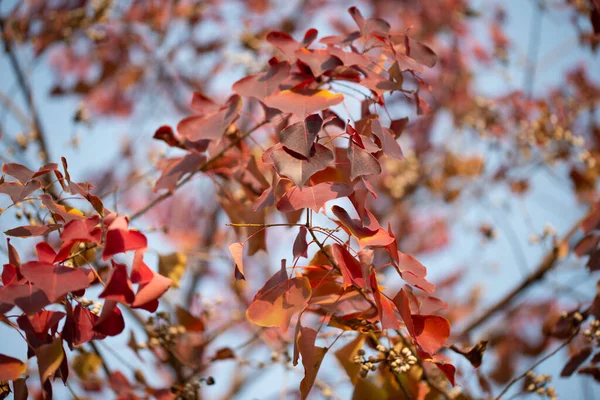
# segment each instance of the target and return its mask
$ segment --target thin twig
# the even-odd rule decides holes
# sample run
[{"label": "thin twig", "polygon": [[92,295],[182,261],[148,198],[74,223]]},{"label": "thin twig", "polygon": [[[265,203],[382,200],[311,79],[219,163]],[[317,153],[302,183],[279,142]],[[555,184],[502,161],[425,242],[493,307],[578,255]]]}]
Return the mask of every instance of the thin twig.
[{"label": "thin twig", "polygon": [[[457,337],[460,338],[466,337],[469,333],[483,324],[494,315],[507,307],[518,297],[526,291],[529,287],[542,280],[549,271],[555,267],[559,257],[558,245],[546,254],[536,269],[530,274],[515,288],[480,316],[466,326]],[[558,243],[568,243],[578,230],[581,223],[590,214],[586,214],[583,218],[577,221],[563,237]]]},{"label": "thin twig", "polygon": [[175,189],[167,192],[163,194],[151,201],[145,206],[130,216],[130,220],[135,220],[143,215],[155,206],[173,195],[176,189],[177,189],[189,182],[196,173],[204,171],[207,167],[225,154],[229,150],[249,136],[256,130],[270,122],[270,120],[265,120],[256,125],[245,133],[234,140],[227,146],[215,155],[194,172],[190,174],[176,185]]},{"label": "thin twig", "polygon": [[550,353],[534,363],[534,364],[521,374],[510,381],[496,398],[495,400],[500,400],[503,395],[517,382],[521,379],[525,377],[528,373],[534,369],[539,365],[556,354],[562,349],[568,345],[578,334],[579,330],[576,330],[571,336],[558,347]]},{"label": "thin twig", "polygon": [[0,32],[4,39],[4,46],[8,55],[9,61],[15,73],[18,84],[24,96],[32,117],[33,126],[36,132],[35,138],[39,145],[40,149],[40,156],[43,163],[48,164],[50,157],[47,146],[45,133],[42,126],[41,121],[34,102],[32,91],[17,57],[11,42],[6,33],[4,24],[4,20],[0,17]]}]

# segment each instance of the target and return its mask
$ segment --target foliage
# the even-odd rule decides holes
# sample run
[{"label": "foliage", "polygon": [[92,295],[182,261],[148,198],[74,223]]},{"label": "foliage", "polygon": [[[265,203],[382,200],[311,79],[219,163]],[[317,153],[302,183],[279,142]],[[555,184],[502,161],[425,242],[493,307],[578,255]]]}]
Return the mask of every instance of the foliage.
[{"label": "foliage", "polygon": [[[0,293],[0,319],[9,330],[18,332],[28,353],[20,359],[0,353],[1,397],[13,390],[16,398],[52,398],[60,379],[74,395],[125,398],[193,399],[210,397],[207,387],[217,383],[223,398],[243,397],[255,371],[264,372],[272,364],[283,364],[303,374],[291,397],[335,398],[340,378],[352,385],[352,398],[417,399],[503,397],[518,381],[524,385],[518,392],[556,398],[549,376],[532,370],[564,347],[570,352],[560,376],[583,375],[600,382],[600,293],[592,289],[576,305],[563,295],[516,301],[561,264],[583,257],[589,281],[600,268],[600,205],[597,194],[600,151],[596,108],[600,102],[600,88],[580,66],[555,85],[539,94],[520,90],[482,98],[475,87],[475,70],[509,63],[511,44],[503,28],[505,14],[498,8],[488,26],[491,46],[477,42],[470,21],[484,18],[465,1],[375,1],[365,6],[373,16],[367,18],[356,6],[348,9],[353,25],[340,15],[330,16],[335,35],[323,35],[305,23],[329,9],[340,11],[335,2],[299,2],[296,19],[283,19],[265,0],[244,3],[246,30],[236,48],[226,35],[200,40],[198,32],[226,26],[235,18],[221,2],[170,1],[128,2],[68,0],[19,2],[0,19],[6,54],[26,107],[2,94],[2,104],[30,134],[2,136],[7,150],[0,183],[0,195],[9,203],[1,214],[8,227]],[[447,246],[460,206],[468,201],[487,203],[486,192],[497,188],[517,199],[525,198],[535,183],[526,172],[539,166],[568,175],[571,183],[559,189],[591,208],[562,238],[550,227],[532,241],[548,243],[551,249],[515,289],[487,309],[458,269],[443,279],[434,279],[420,259]],[[56,75],[49,93],[82,101],[73,118],[75,125],[92,124],[94,119],[126,118],[145,113],[145,99],[158,98],[169,105],[152,135],[162,154],[153,154],[150,172],[141,173],[140,148],[130,143],[104,172],[77,183],[65,157],[51,158],[51,138],[40,119],[38,89],[30,84],[19,58],[22,50],[51,65]],[[600,33],[599,2],[565,2],[580,32],[582,49],[596,51]],[[434,122],[450,116],[454,137],[491,145],[484,155],[462,153],[434,139]],[[244,74],[225,93],[212,82],[238,68],[225,50],[251,55]],[[495,241],[497,228],[483,222],[477,230],[484,242]],[[116,350],[102,344],[112,337],[130,337],[126,348]],[[222,295],[213,303],[197,298],[208,285]],[[42,167],[25,161],[28,147],[37,148]],[[244,371],[228,376],[220,365],[234,362]],[[488,331],[478,329],[500,313],[505,318]],[[334,361],[340,371],[323,376],[322,365]],[[123,360],[136,354],[143,368]],[[177,124],[164,124],[171,113],[179,115]],[[232,345],[232,337],[249,337],[243,344]],[[151,191],[139,184],[152,177]],[[435,216],[425,202],[442,211]],[[272,264],[283,250],[287,258]],[[590,32],[580,27],[589,18]]]}]

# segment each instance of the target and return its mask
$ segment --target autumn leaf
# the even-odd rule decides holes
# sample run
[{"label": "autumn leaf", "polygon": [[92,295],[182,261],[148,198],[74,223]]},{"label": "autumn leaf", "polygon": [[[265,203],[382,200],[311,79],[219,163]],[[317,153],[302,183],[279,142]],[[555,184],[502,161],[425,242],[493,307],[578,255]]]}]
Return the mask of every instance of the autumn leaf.
[{"label": "autumn leaf", "polygon": [[308,244],[306,240],[306,236],[308,232],[307,228],[304,226],[300,226],[298,234],[294,242],[293,247],[293,257],[295,261],[300,257],[306,258],[308,256],[307,254]]},{"label": "autumn leaf", "polygon": [[450,324],[445,318],[435,315],[424,315],[414,314],[412,317],[412,322],[414,329],[414,335],[417,342],[421,347],[425,351],[431,355],[435,354],[445,343],[450,334]]},{"label": "autumn leaf", "polygon": [[356,238],[361,249],[369,246],[378,247],[384,247],[394,242],[395,238],[389,234],[386,230],[380,227],[378,223],[372,218],[373,225],[365,227],[361,221],[351,218],[346,210],[339,206],[336,205],[332,207],[332,211],[347,232]]},{"label": "autumn leaf", "polygon": [[278,109],[283,112],[292,113],[300,118],[305,118],[306,116],[339,104],[343,102],[344,98],[343,94],[335,94],[327,90],[305,89],[299,90],[284,90],[275,95],[269,96],[264,99],[264,103],[269,107]]},{"label": "autumn leaf", "polygon": [[233,84],[233,90],[239,95],[247,98],[252,97],[262,100],[266,97],[275,93],[279,90],[279,86],[289,75],[291,67],[289,63],[285,61],[272,64],[269,65],[269,69],[263,73],[247,76],[239,80]]},{"label": "autumn leaf", "polygon": [[366,283],[362,268],[358,260],[351,255],[345,248],[337,243],[334,243],[331,248],[333,257],[337,264],[341,272],[344,283],[344,288],[347,288],[355,284],[359,287],[364,289]]},{"label": "autumn leaf", "polygon": [[589,347],[585,347],[576,353],[571,356],[568,361],[563,368],[560,374],[561,377],[568,377],[572,375],[577,369],[582,364],[587,360],[592,353],[592,348],[588,346]]},{"label": "autumn leaf", "polygon": [[179,122],[177,126],[177,130],[180,135],[191,142],[195,142],[201,140],[216,140],[221,139],[227,127],[237,119],[242,105],[242,101],[239,95],[234,95],[230,97],[225,105],[216,111],[206,115],[192,116],[186,118]]},{"label": "autumn leaf", "polygon": [[358,355],[358,350],[362,349],[364,343],[366,339],[366,336],[360,333],[356,338],[335,352],[335,355],[353,384],[355,384],[359,378],[360,364],[357,364],[353,361],[354,357]]},{"label": "autumn leaf", "polygon": [[292,36],[287,33],[279,31],[271,31],[266,35],[266,39],[268,43],[277,48],[283,55],[287,57],[289,61],[295,61],[295,51],[301,46]]},{"label": "autumn leaf", "polygon": [[310,157],[304,158],[300,155],[294,155],[282,147],[277,147],[270,153],[270,157],[273,161],[277,171],[280,175],[290,178],[298,187],[303,186],[314,173],[324,169],[334,160],[333,153],[326,147],[316,143]]},{"label": "autumn leaf", "polygon": [[243,265],[243,243],[232,243],[228,248],[234,260],[235,264],[235,270],[234,275],[237,280],[245,280]]},{"label": "autumn leaf", "polygon": [[90,284],[88,274],[81,269],[58,266],[54,266],[53,264],[36,261],[32,261],[22,265],[20,271],[28,280],[43,291],[46,295],[49,301],[53,302],[70,292],[72,292],[87,288]]},{"label": "autumn leaf", "polygon": [[48,225],[27,225],[14,228],[8,230],[4,232],[7,236],[19,237],[23,238],[40,236],[49,234],[49,233],[61,228],[62,225],[58,224],[52,224]]},{"label": "autumn leaf", "polygon": [[263,287],[256,294],[246,313],[248,320],[260,326],[267,327],[278,327],[285,332],[287,332],[292,316],[298,312],[302,311],[307,305],[311,295],[311,289],[309,281],[306,277],[288,279],[285,267],[281,267],[283,268],[267,281]]},{"label": "autumn leaf", "polygon": [[302,359],[302,363],[306,374],[300,384],[301,399],[306,399],[314,383],[323,359],[327,352],[327,348],[319,347],[315,346],[315,344],[317,333],[314,329],[302,327],[299,335],[297,339],[298,348]]},{"label": "autumn leaf", "polygon": [[143,249],[147,247],[147,240],[144,234],[138,231],[116,228],[118,229],[109,229],[106,233],[105,245],[102,257],[103,260],[107,260],[114,255],[125,252],[135,250]]},{"label": "autumn leaf", "polygon": [[62,345],[62,338],[56,338],[51,343],[42,345],[35,351],[37,358],[39,373],[41,382],[44,382],[54,375],[60,366],[65,356],[65,354]]},{"label": "autumn leaf", "polygon": [[127,304],[133,303],[135,296],[131,282],[128,277],[127,268],[125,265],[116,263],[112,262],[113,267],[106,283],[103,291],[99,294],[99,298],[103,298],[112,300]]},{"label": "autumn leaf", "polygon": [[26,370],[26,364],[19,360],[15,358],[0,354],[0,381],[9,381],[16,380],[21,377]]},{"label": "autumn leaf", "polygon": [[352,193],[352,189],[348,186],[341,183],[324,182],[308,187],[303,187],[293,186],[286,191],[277,203],[277,209],[282,212],[286,213],[306,208],[309,208],[318,213],[324,206],[326,202],[339,198],[348,196]]},{"label": "autumn leaf", "polygon": [[349,143],[348,152],[348,158],[350,162],[350,180],[353,180],[360,176],[375,175],[379,175],[382,171],[378,160],[370,153],[362,148],[353,141]]},{"label": "autumn leaf", "polygon": [[280,133],[280,140],[283,145],[290,150],[303,156],[309,158],[314,141],[321,128],[323,120],[317,113],[309,116],[302,122],[297,122],[283,129]]}]

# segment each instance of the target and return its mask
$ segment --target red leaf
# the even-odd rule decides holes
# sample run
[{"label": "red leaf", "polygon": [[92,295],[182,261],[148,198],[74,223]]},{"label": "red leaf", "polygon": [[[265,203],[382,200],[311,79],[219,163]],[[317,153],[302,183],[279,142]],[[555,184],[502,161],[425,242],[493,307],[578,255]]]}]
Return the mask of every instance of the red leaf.
[{"label": "red leaf", "polygon": [[317,347],[315,344],[317,333],[314,329],[302,327],[299,335],[297,339],[298,348],[302,358],[302,363],[306,374],[300,384],[301,399],[306,399],[313,386],[323,359],[327,352],[327,348]]},{"label": "red leaf", "polygon": [[97,215],[93,217],[82,220],[75,220],[71,221],[65,225],[62,233],[61,234],[61,240],[65,242],[73,242],[78,241],[85,242],[100,243],[102,231],[98,224],[100,223],[100,219]]},{"label": "red leaf", "polygon": [[283,145],[290,150],[303,156],[309,158],[314,141],[321,128],[323,120],[317,113],[309,116],[302,122],[297,122],[283,129],[280,133],[280,140]]},{"label": "red leaf", "polygon": [[42,289],[36,286],[25,284],[19,284],[13,283],[8,285],[0,287],[0,303],[15,305],[22,309],[27,314],[34,314],[46,306],[52,303]]},{"label": "red leaf", "polygon": [[22,237],[22,238],[29,237],[34,237],[39,236],[46,235],[60,228],[63,225],[57,224],[51,224],[49,225],[30,225],[22,226],[8,230],[4,232],[7,236]]},{"label": "red leaf", "polygon": [[396,330],[400,328],[400,325],[395,315],[394,310],[390,301],[381,293],[376,279],[376,275],[375,271],[372,271],[370,277],[370,284],[373,291],[373,296],[379,312],[379,316],[382,328],[383,329],[394,329]]},{"label": "red leaf", "polygon": [[178,133],[186,139],[194,142],[205,139],[210,140],[216,140],[221,138],[229,125],[237,119],[242,105],[242,99],[237,95],[233,95],[228,100],[226,104],[218,110],[207,115],[193,116],[188,117],[179,122],[177,129]]},{"label": "red leaf", "polygon": [[201,318],[196,317],[183,308],[178,306],[176,310],[177,319],[180,324],[186,328],[186,331],[193,332],[202,332],[206,329],[204,323]]},{"label": "red leaf", "polygon": [[116,263],[112,262],[113,267],[110,274],[103,291],[99,294],[99,298],[110,300],[127,304],[133,303],[135,296],[131,282],[128,277],[127,268],[125,265]]},{"label": "red leaf", "polygon": [[315,144],[313,151],[308,159],[301,158],[300,154],[296,157],[279,145],[271,152],[270,157],[273,161],[277,170],[280,175],[285,176],[292,180],[298,186],[302,186],[315,173],[326,168],[334,160],[333,153],[327,148],[319,144]]},{"label": "red leaf", "polygon": [[247,98],[252,97],[262,100],[266,97],[274,94],[279,91],[279,86],[289,75],[291,67],[288,62],[280,62],[275,64],[271,64],[267,72],[247,76],[237,81],[233,86],[233,90],[239,95]]},{"label": "red leaf", "polygon": [[338,57],[331,55],[329,51],[320,49],[318,50],[310,50],[303,48],[295,51],[295,55],[300,61],[309,66],[312,73],[315,77],[319,77],[325,73],[343,65],[343,62]]},{"label": "red leaf", "polygon": [[296,261],[299,257],[307,258],[307,253],[308,245],[306,240],[307,230],[306,226],[300,226],[298,234],[294,242],[293,247],[293,257]]},{"label": "red leaf", "polygon": [[266,39],[268,42],[279,50],[291,61],[295,60],[295,51],[300,47],[299,43],[288,34],[284,32],[276,31],[272,31],[267,34]]},{"label": "red leaf", "polygon": [[3,285],[5,286],[13,282],[16,283],[22,278],[22,276],[16,266],[15,266],[11,264],[6,264],[3,266],[2,277],[1,275]]},{"label": "red leaf", "polygon": [[414,328],[415,339],[424,351],[432,355],[444,345],[450,334],[450,324],[445,318],[435,315],[422,315],[416,314],[412,316],[412,321]]},{"label": "red leaf", "polygon": [[143,258],[144,250],[140,250],[135,252],[134,257],[133,264],[132,262],[131,281],[133,283],[139,283],[141,284],[150,282],[154,276],[154,272],[144,263]]},{"label": "red leaf", "polygon": [[94,326],[99,318],[88,309],[78,304],[72,311],[69,305],[67,312],[67,319],[64,326],[62,336],[65,341],[69,344],[70,348],[72,348],[96,339],[102,339],[106,336],[94,331]]},{"label": "red leaf", "polygon": [[561,372],[560,377],[568,377],[572,375],[582,363],[586,361],[592,353],[592,347],[585,347],[575,354],[571,356],[569,360],[564,367]]},{"label": "red leaf", "polygon": [[337,243],[334,243],[331,248],[333,257],[341,271],[344,283],[344,289],[354,284],[361,288],[365,289],[365,279],[362,268],[358,260],[351,255],[345,248]]},{"label": "red leaf", "polygon": [[55,266],[51,264],[37,261],[32,261],[21,265],[21,273],[32,283],[43,291],[46,295],[50,302],[54,302],[68,293],[87,288],[90,284],[88,274],[81,269],[61,266]]},{"label": "red leaf", "polygon": [[344,98],[343,94],[335,94],[327,90],[305,89],[299,90],[284,90],[274,95],[269,96],[264,99],[264,103],[269,107],[278,109],[283,112],[295,114],[298,118],[304,118],[308,115],[327,109],[343,102]]},{"label": "red leaf", "polygon": [[456,368],[451,364],[435,362],[436,366],[442,371],[452,385],[453,386],[455,386],[455,376]]},{"label": "red leaf", "polygon": [[255,296],[253,301],[247,309],[246,315],[249,320],[257,325],[265,327],[278,327],[286,333],[293,315],[305,309],[311,296],[311,289],[309,281],[307,277],[288,279],[284,264],[282,269],[267,281]]},{"label": "red leaf", "polygon": [[46,174],[55,170],[58,168],[58,164],[52,163],[43,166],[36,172],[31,171],[26,167],[22,165],[14,163],[7,163],[2,166],[2,171],[3,173],[17,178],[20,182],[24,184],[37,177]]},{"label": "red leaf", "polygon": [[382,170],[378,160],[370,153],[362,148],[353,141],[349,144],[348,151],[348,158],[350,162],[350,179],[353,180],[359,176],[374,175],[380,174]]},{"label": "red leaf", "polygon": [[56,252],[54,250],[51,245],[46,242],[41,242],[36,245],[36,252],[38,256],[38,261],[46,263],[53,263],[56,256]]},{"label": "red leaf", "polygon": [[40,188],[40,183],[37,179],[29,182],[24,185],[22,183],[13,181],[5,182],[0,184],[0,193],[8,195],[15,204],[21,201],[36,190]]},{"label": "red leaf", "polygon": [[182,144],[180,140],[175,134],[172,128],[167,125],[165,125],[158,128],[153,136],[154,139],[160,140],[165,142],[171,147],[186,148]]},{"label": "red leaf", "polygon": [[18,380],[26,370],[26,364],[15,358],[0,354],[0,381]]},{"label": "red leaf", "polygon": [[177,184],[184,175],[193,173],[203,166],[206,160],[204,155],[193,152],[189,152],[188,154],[182,157],[170,158],[159,161],[157,166],[162,172],[153,189],[155,192],[162,189],[165,189],[172,192],[176,188]]},{"label": "red leaf", "polygon": [[102,256],[103,260],[106,260],[116,254],[123,253],[127,251],[143,249],[147,247],[147,239],[140,231],[121,229],[112,229],[107,231],[104,250]]},{"label": "red leaf", "polygon": [[277,204],[277,209],[282,212],[287,213],[305,208],[309,208],[318,213],[324,206],[326,202],[335,199],[348,196],[352,193],[352,189],[347,185],[340,183],[323,182],[313,186],[307,187],[300,187],[294,186],[286,191]]},{"label": "red leaf", "polygon": [[372,132],[380,141],[382,150],[387,156],[392,157],[398,159],[403,159],[403,155],[400,146],[391,132],[390,129],[382,127],[380,121],[377,119],[373,119],[371,122],[371,126]]},{"label": "red leaf", "polygon": [[93,328],[95,332],[108,336],[115,336],[119,334],[124,330],[125,324],[124,319],[120,310],[117,305],[118,303],[108,299],[104,304],[100,317],[95,323]]},{"label": "red leaf", "polygon": [[383,228],[379,227],[378,223],[373,219],[371,224],[375,229],[369,229],[372,227],[364,227],[360,220],[352,219],[349,215],[343,208],[336,205],[332,207],[332,211],[341,224],[344,229],[357,239],[360,248],[362,249],[367,246],[384,247],[396,240]]},{"label": "red leaf", "polygon": [[398,293],[394,298],[393,301],[403,320],[410,335],[414,337],[415,335],[415,329],[413,325],[409,298],[403,288]]},{"label": "red leaf", "polygon": [[154,276],[149,283],[140,284],[132,305],[135,308],[142,308],[152,312],[155,311],[158,304],[158,299],[168,290],[172,283],[171,279],[165,277],[160,274],[154,274]]}]

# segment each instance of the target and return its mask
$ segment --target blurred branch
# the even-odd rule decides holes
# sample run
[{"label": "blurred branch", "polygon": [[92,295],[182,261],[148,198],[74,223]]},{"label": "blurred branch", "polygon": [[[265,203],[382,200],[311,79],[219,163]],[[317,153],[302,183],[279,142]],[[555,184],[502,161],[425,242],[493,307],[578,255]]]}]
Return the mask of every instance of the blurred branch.
[{"label": "blurred branch", "polygon": [[29,129],[33,126],[30,120],[21,108],[7,95],[3,92],[0,92],[0,103],[18,120],[20,124]]},{"label": "blurred branch", "polygon": [[173,195],[176,189],[177,189],[189,182],[196,173],[204,171],[208,166],[220,158],[229,150],[249,136],[256,130],[270,122],[268,119],[259,123],[245,133],[235,139],[227,146],[202,165],[202,166],[178,183],[173,191],[169,191],[159,196],[150,202],[145,206],[129,217],[131,221],[140,217],[155,206]]},{"label": "blurred branch", "polygon": [[518,297],[522,294],[530,287],[544,278],[547,272],[554,268],[559,258],[559,247],[561,243],[567,243],[577,232],[582,221],[589,216],[588,212],[584,217],[577,221],[562,238],[558,241],[556,246],[546,254],[536,269],[523,280],[520,284],[504,297],[491,307],[479,317],[467,325],[457,337],[459,339],[467,336],[474,330],[483,324],[493,316],[507,307]]},{"label": "blurred branch", "polygon": [[514,378],[507,384],[499,395],[494,400],[500,400],[505,393],[517,382],[526,376],[529,372],[533,371],[536,367],[556,354],[570,343],[576,337],[580,330],[576,330],[573,334],[559,346],[554,350],[542,358],[537,361],[530,367],[520,375]]},{"label": "blurred branch", "polygon": [[31,113],[33,125],[36,134],[35,137],[40,149],[40,157],[44,165],[47,164],[50,158],[45,133],[42,126],[41,121],[34,102],[32,91],[17,57],[11,42],[8,37],[5,30],[5,21],[0,17],[0,30],[4,43],[4,47],[17,79],[18,84],[22,92]]}]

